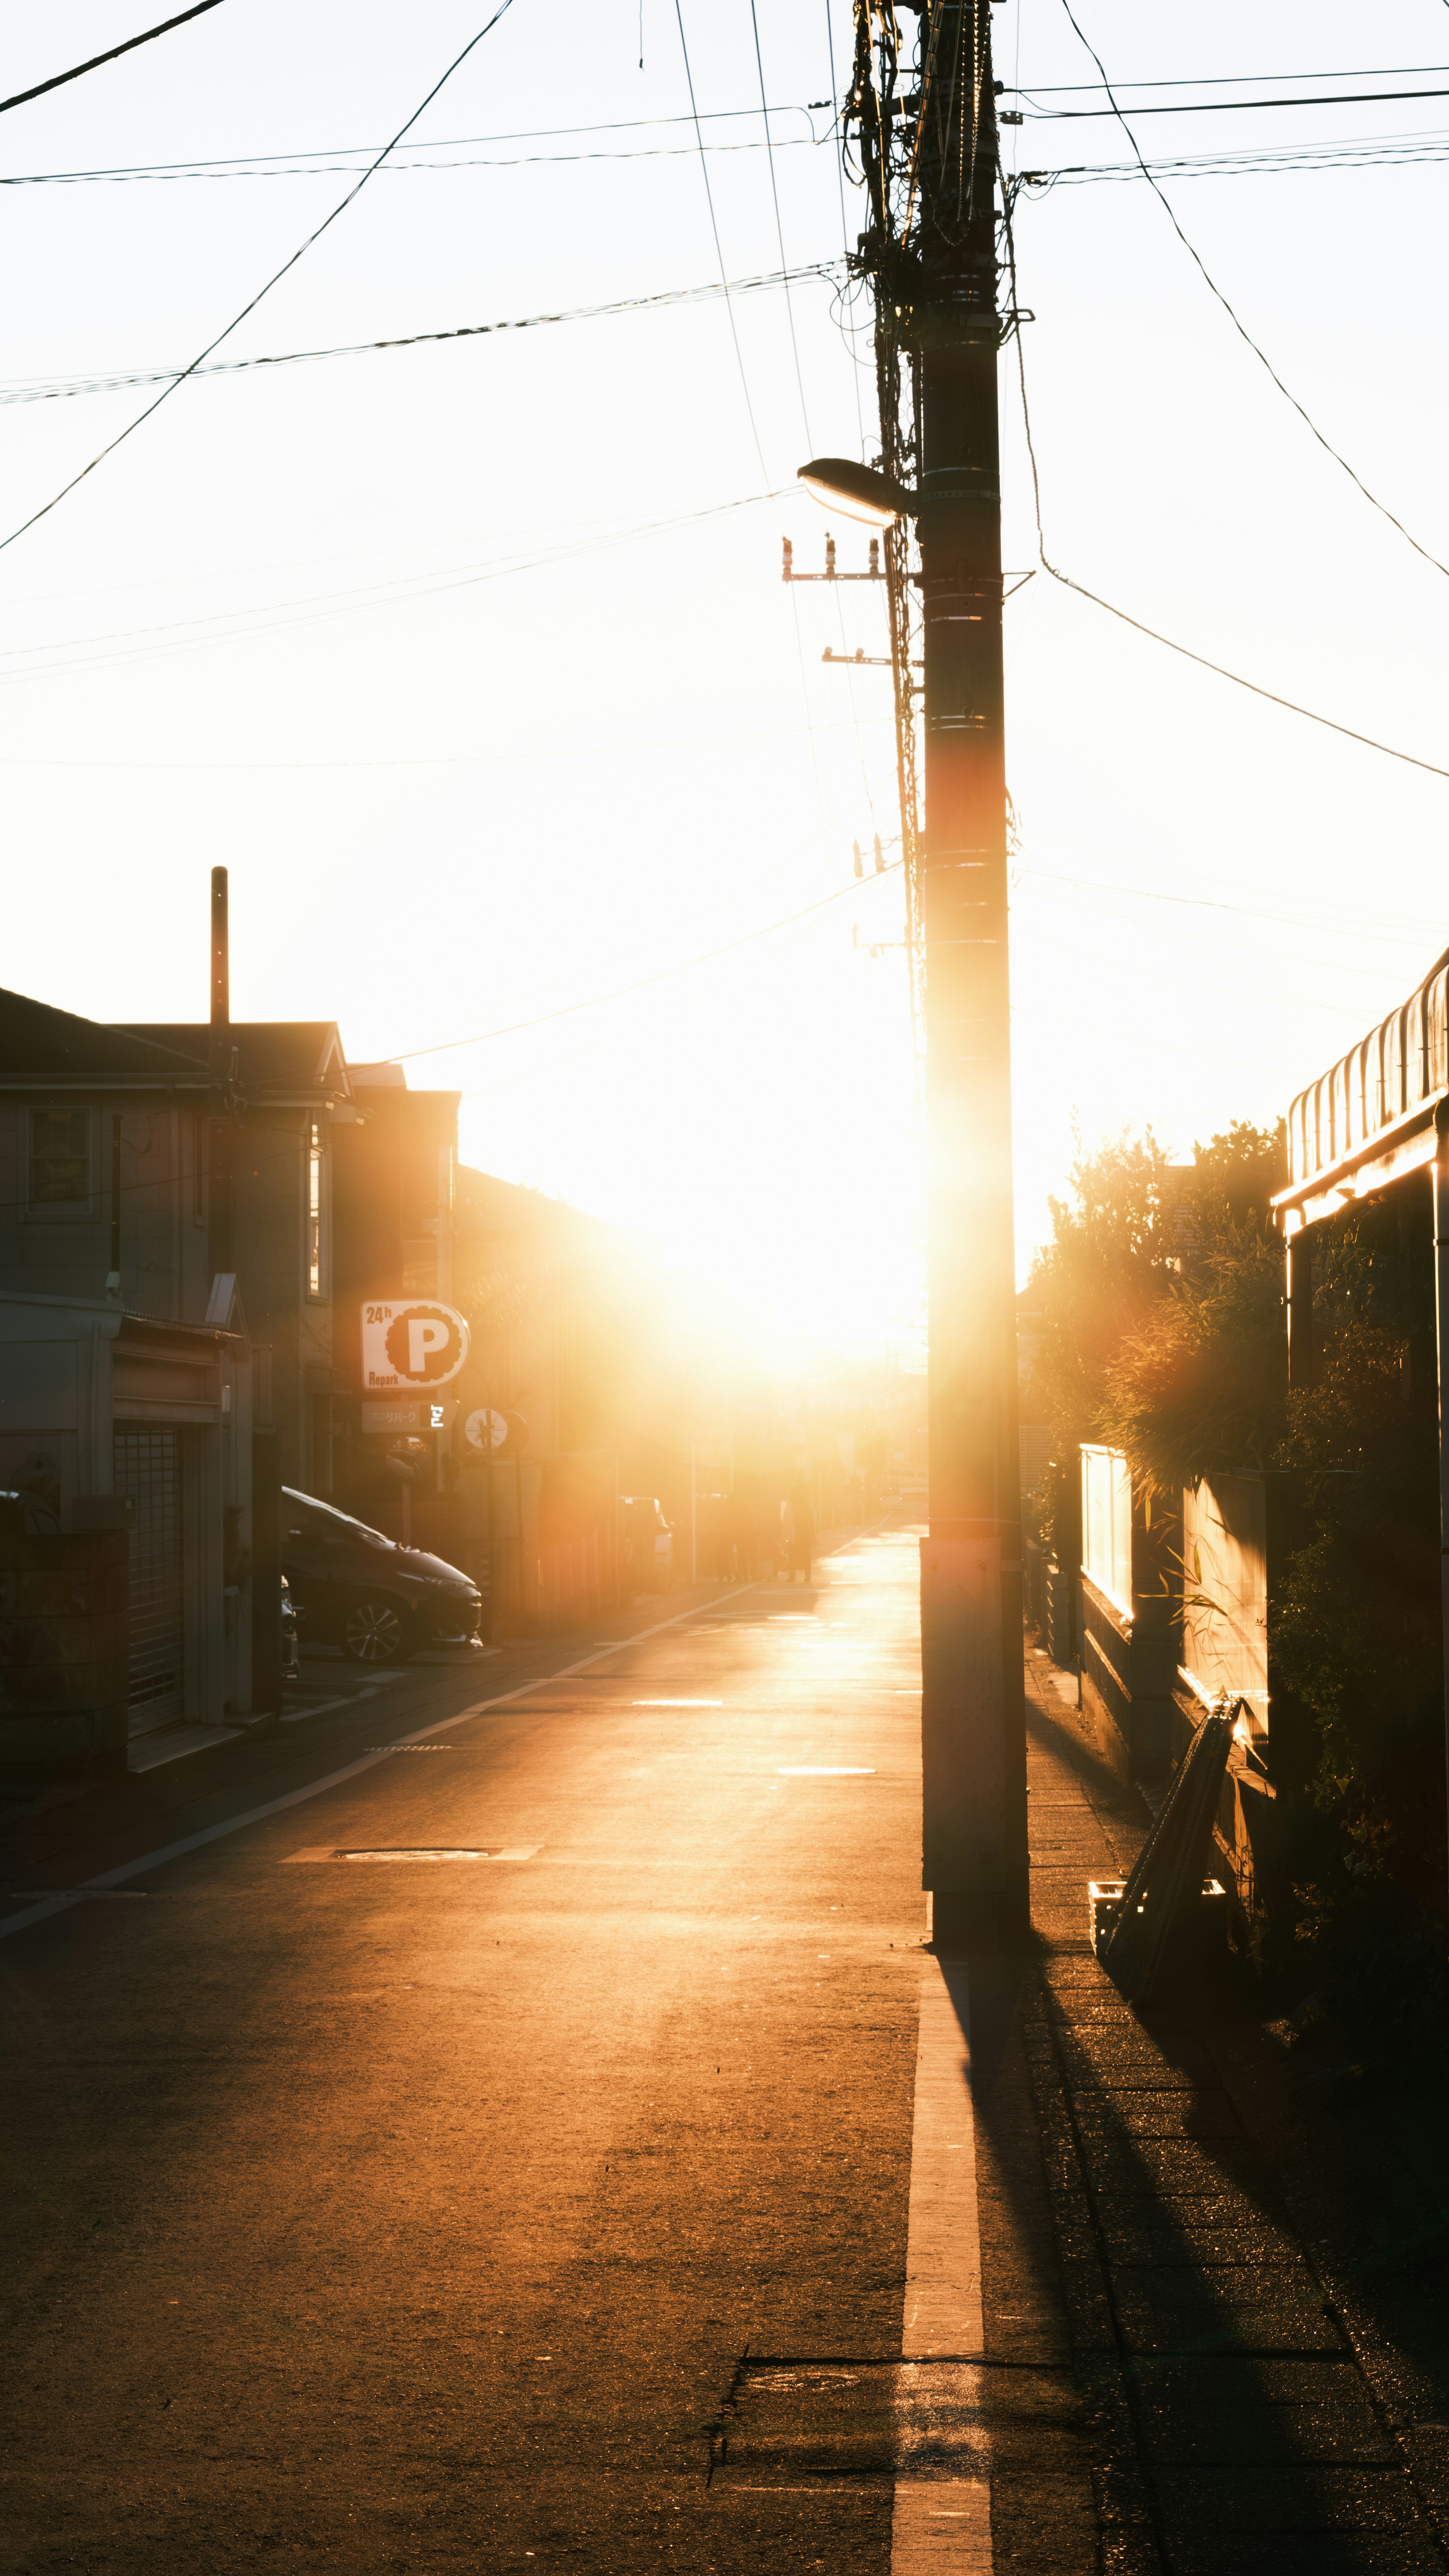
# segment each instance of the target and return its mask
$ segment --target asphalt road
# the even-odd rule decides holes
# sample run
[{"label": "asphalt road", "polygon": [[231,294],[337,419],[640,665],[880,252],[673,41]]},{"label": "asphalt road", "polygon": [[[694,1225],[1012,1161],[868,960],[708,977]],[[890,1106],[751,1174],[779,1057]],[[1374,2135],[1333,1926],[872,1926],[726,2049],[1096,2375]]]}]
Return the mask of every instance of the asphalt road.
[{"label": "asphalt road", "polygon": [[[921,1951],[915,1538],[888,1532],[852,1543],[810,1587],[747,1589],[513,1700],[466,1716],[513,1668],[425,1669],[310,1724],[152,1773],[113,1803],[58,1810],[0,1892],[8,2196],[7,2456],[0,2557],[5,2568],[167,2572],[282,2566],[886,2571],[892,2491],[878,2475],[819,2487],[770,2469],[712,2475],[744,2379],[782,2402],[811,2361],[900,2353]],[[48,1916],[34,1893],[109,1874],[116,1888]],[[136,1859],[202,1833],[214,1838],[136,1873]]]}]

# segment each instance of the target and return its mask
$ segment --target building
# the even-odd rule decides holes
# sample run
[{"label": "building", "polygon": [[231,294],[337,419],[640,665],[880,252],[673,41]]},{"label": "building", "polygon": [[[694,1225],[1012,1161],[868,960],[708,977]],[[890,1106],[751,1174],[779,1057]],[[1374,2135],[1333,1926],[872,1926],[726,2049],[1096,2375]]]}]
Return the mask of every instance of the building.
[{"label": "building", "polygon": [[[72,1297],[8,1288],[0,1292],[0,1488],[23,1495],[65,1534],[128,1532],[127,1684],[115,1723],[64,1649],[43,1697],[30,1687],[31,1647],[19,1682],[9,1673],[0,1716],[0,1771],[54,1771],[93,1760],[144,1769],[160,1750],[214,1740],[235,1716],[252,1713],[260,1671],[255,1667],[251,1563],[253,1363],[246,1338],[219,1325],[163,1321],[127,1310],[110,1297]],[[87,1609],[87,1568],[67,1557],[67,1597],[79,1614]]]}]

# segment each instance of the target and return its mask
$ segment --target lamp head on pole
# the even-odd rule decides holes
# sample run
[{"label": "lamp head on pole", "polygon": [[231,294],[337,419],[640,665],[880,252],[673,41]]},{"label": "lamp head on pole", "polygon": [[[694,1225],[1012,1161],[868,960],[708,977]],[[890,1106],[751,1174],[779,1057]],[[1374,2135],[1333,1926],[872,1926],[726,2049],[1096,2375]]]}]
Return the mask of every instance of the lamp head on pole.
[{"label": "lamp head on pole", "polygon": [[853,519],[879,527],[888,526],[900,517],[914,514],[916,500],[890,476],[847,458],[816,458],[798,469],[798,477],[822,504]]}]

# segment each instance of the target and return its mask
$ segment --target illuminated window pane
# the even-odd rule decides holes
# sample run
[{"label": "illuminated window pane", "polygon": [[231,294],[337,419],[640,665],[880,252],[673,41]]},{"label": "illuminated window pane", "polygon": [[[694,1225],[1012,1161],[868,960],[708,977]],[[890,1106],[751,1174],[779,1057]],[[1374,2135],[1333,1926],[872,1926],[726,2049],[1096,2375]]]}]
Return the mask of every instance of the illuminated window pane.
[{"label": "illuminated window pane", "polygon": [[323,1187],[323,1153],[319,1126],[315,1122],[310,1125],[307,1169],[306,1243],[307,1287],[309,1296],[320,1298],[323,1294],[322,1229]]}]

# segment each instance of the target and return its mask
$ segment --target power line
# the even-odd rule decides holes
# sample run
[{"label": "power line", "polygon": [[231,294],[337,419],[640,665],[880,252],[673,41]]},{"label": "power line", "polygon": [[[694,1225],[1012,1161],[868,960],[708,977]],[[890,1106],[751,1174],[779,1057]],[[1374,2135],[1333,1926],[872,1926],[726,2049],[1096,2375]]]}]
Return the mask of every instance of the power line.
[{"label": "power line", "polygon": [[700,122],[696,101],[682,11],[682,0],[674,0],[689,97],[710,221],[744,401],[763,479],[768,487],[771,482],[750,394],[731,301]]},{"label": "power line", "polygon": [[[1146,164],[1148,175],[1186,178],[1286,174],[1343,168],[1438,163],[1449,157],[1449,133],[1433,132],[1388,138],[1360,137],[1303,146],[1287,146],[1154,158]],[[1058,168],[1020,171],[1020,184],[1034,191],[1046,191],[1059,182],[1134,181],[1143,174],[1141,160],[1125,163],[1063,165]]]},{"label": "power line", "polygon": [[46,502],[0,540],[0,551],[4,551],[55,508],[145,423],[250,314],[352,204],[379,165],[413,127],[465,59],[496,26],[513,2],[501,0],[501,5],[461,51],[410,117],[341,201],[223,329],[207,345],[185,371],[163,387],[156,399]]},{"label": "power line", "polygon": [[[570,561],[679,528],[781,499],[780,493],[766,492],[591,537],[580,543],[448,574],[400,576],[391,582],[283,603],[283,613],[264,625],[242,623],[216,635],[180,634],[174,643],[143,647],[138,652],[80,654],[70,661],[0,673],[0,686],[162,657],[166,654],[241,641],[280,631],[292,631],[340,616],[371,609],[405,606],[422,599]],[[176,628],[216,622],[201,618],[175,621],[151,630],[119,630],[116,635],[68,640],[81,644],[176,632]],[[266,607],[239,615],[267,616]],[[17,649],[61,650],[61,645]],[[311,613],[299,616],[290,612],[298,608]]]},{"label": "power line", "polygon": [[[1137,105],[1132,112],[1137,116],[1169,114],[1196,115],[1341,104],[1391,103],[1449,96],[1448,90],[1438,88],[1380,93],[1342,93],[1278,98]],[[1041,110],[1029,105],[1029,111],[1037,121],[1064,121],[1122,115],[1114,99],[1109,107],[1083,110]],[[1033,94],[1024,90],[1014,93],[1030,102]],[[1103,86],[1112,94],[1104,76]]]},{"label": "power line", "polygon": [[1126,135],[1143,174],[1208,287],[1242,339],[1327,455],[1339,465],[1371,507],[1390,523],[1421,558],[1449,578],[1449,568],[1418,541],[1389,508],[1372,493],[1344,456],[1334,447],[1286,385],[1207,270],[1197,250],[1185,234],[1170,203],[1142,155],[1133,132],[1114,95],[1101,60],[1079,24],[1069,0],[1062,0],[1064,11],[1077,36],[1097,66],[1114,114]]},{"label": "power line", "polygon": [[[0,187],[72,184],[95,182],[279,180],[311,175],[342,176],[358,166],[339,159],[279,159],[276,167],[241,165],[180,165],[155,171],[127,170],[0,176]],[[646,158],[695,157],[695,145],[683,144],[429,160],[402,161],[386,165],[383,176],[446,174],[475,169],[557,168]],[[714,157],[765,150],[764,137],[740,142],[708,142],[705,148]],[[812,135],[776,138],[775,149],[817,148],[826,138]]]},{"label": "power line", "polygon": [[[807,447],[813,455],[814,450],[791,300],[788,285],[785,291],[787,313],[794,365]],[[766,118],[765,140],[778,246],[783,273],[789,265],[784,246],[782,221],[774,159],[774,149]],[[756,0],[749,0],[762,110],[766,101],[766,88],[759,33]]]},{"label": "power line", "polygon": [[[1276,74],[1258,72],[1233,76],[1219,75],[1185,79],[1116,82],[1116,91],[1234,86],[1251,81],[1287,81],[1373,77],[1409,78],[1449,72],[1449,65],[1371,67],[1343,72],[1295,72]],[[1083,84],[1032,84],[1032,95],[1082,94],[1107,85],[1103,83]],[[1018,85],[1004,92],[1011,95],[1027,95]]]},{"label": "power line", "polygon": [[[180,179],[192,176],[259,177],[320,173],[324,165],[345,161],[351,155],[371,156],[379,150],[375,143],[343,147],[313,147],[280,154],[231,156],[146,165],[115,165],[77,170],[0,175],[0,186],[79,184],[85,182]],[[440,138],[406,147],[411,151],[453,151],[516,141],[558,139],[587,134],[638,131],[693,123],[689,116],[614,121],[543,129],[520,129],[483,137]],[[771,116],[804,115],[833,106],[831,99],[806,103],[787,103],[763,111]],[[759,118],[762,110],[753,107],[730,111],[701,111],[699,123]]]},{"label": "power line", "polygon": [[59,88],[157,38],[220,5],[220,0],[196,0],[196,5],[126,41],[70,69],[0,101],[0,114]]},{"label": "power line", "polygon": [[200,378],[363,355],[652,310],[781,287],[816,277],[833,283],[841,272],[841,262],[829,262],[727,282],[722,281],[589,306],[350,344],[267,354],[180,369],[153,369],[0,387],[0,406],[68,398],[196,377]]},{"label": "power line", "polygon": [[[603,994],[560,1007],[530,1019],[456,1040],[412,1050],[394,1051],[388,1061],[406,1062],[441,1052],[451,1052],[529,1030],[613,1002],[707,964],[794,925],[861,891],[855,880],[793,914],[713,949]],[[870,883],[902,866],[898,859],[872,874]]]},{"label": "power line", "polygon": [[[844,155],[838,153],[834,156],[838,182],[843,252],[848,263],[850,247],[844,190]],[[851,349],[851,372],[857,412],[861,458],[865,460],[866,448],[859,365]],[[831,16],[831,0],[823,0],[826,28],[832,100],[836,95],[837,89],[833,45],[833,26]]]},{"label": "power line", "polygon": [[[1055,581],[1095,604],[1129,627],[1248,692],[1342,736],[1429,774],[1449,779],[1449,769],[1386,744],[1267,689],[1152,628],[1074,580],[1054,565],[1045,552],[1039,476],[1026,386],[1022,335],[1019,328],[1015,334],[1025,436],[1032,480],[1039,555],[1043,567]],[[1006,228],[1014,307],[1018,303],[1013,231],[1008,211]]]},{"label": "power line", "polygon": [[[1140,886],[1087,878],[1058,871],[1050,871],[1022,862],[1019,870],[1022,876],[1072,888],[1123,895],[1135,900],[1223,913],[1237,918],[1287,925],[1303,933],[1303,914],[1288,915],[1220,900],[1173,895]],[[1397,947],[1412,939],[1435,937],[1435,925],[1406,925],[1395,931],[1367,929],[1357,918],[1341,919],[1335,918],[1318,920],[1315,927],[1341,931],[1356,940]],[[1384,916],[1374,914],[1373,919],[1381,923]]]},{"label": "power line", "polygon": [[[750,392],[727,276],[695,93],[682,11],[682,0],[675,0],[676,16],[710,222],[742,392],[764,483],[770,488],[771,481]],[[802,696],[810,745],[812,771],[822,828],[826,827],[825,803],[814,737],[813,720],[799,624],[799,606],[792,588],[791,609],[795,633]]]}]

